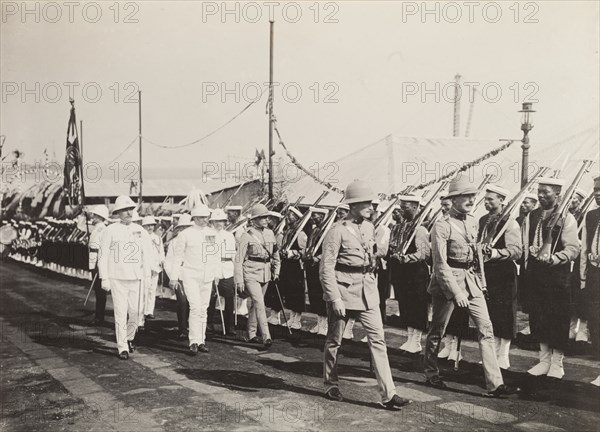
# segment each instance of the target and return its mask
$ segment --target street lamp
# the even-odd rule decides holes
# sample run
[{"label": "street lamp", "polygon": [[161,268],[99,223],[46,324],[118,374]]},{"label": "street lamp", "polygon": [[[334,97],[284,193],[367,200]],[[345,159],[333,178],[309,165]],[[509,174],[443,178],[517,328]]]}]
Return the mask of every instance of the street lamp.
[{"label": "street lamp", "polygon": [[522,146],[522,164],[521,183],[521,187],[523,187],[527,184],[528,180],[528,166],[529,150],[530,146],[528,133],[533,129],[533,125],[530,122],[530,114],[535,112],[532,108],[532,102],[525,102],[521,104],[523,109],[518,112],[522,113],[521,130],[523,131]]}]

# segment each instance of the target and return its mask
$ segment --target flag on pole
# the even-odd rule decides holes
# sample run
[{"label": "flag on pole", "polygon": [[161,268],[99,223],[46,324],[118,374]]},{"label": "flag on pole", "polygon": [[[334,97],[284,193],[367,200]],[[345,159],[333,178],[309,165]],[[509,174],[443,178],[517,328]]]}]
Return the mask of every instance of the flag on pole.
[{"label": "flag on pole", "polygon": [[259,152],[256,148],[255,150],[255,166],[259,166],[263,160],[267,159],[266,158],[264,150],[262,150]]},{"label": "flag on pole", "polygon": [[74,206],[82,205],[84,196],[83,190],[82,169],[81,156],[79,147],[79,143],[77,131],[75,110],[74,105],[74,99],[70,99],[71,107],[70,116],[68,124],[66,148],[64,167],[64,181],[63,188],[68,200],[69,205]]}]

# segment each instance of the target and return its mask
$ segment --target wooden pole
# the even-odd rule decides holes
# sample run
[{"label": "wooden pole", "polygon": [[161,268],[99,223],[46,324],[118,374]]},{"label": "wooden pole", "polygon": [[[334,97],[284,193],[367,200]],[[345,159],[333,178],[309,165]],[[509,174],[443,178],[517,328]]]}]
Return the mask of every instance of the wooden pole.
[{"label": "wooden pole", "polygon": [[272,159],[273,153],[273,86],[273,63],[274,41],[274,22],[270,20],[270,54],[269,58],[270,62],[269,69],[269,136],[269,166],[268,193],[269,199],[273,199],[273,163]]},{"label": "wooden pole", "polygon": [[142,167],[142,105],[142,101],[141,90],[139,90],[138,93],[139,118],[139,181],[138,179],[139,185],[139,190],[138,188],[139,194],[138,205],[141,206],[143,198],[143,193],[142,186],[143,182]]}]

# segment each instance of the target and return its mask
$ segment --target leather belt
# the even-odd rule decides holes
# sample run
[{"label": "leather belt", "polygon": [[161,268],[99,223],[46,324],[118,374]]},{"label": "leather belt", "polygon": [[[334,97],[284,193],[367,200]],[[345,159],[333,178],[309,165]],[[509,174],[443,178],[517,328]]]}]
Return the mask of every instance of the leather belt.
[{"label": "leather belt", "polygon": [[453,268],[465,269],[467,270],[475,267],[475,262],[473,261],[460,261],[449,258],[447,260],[448,265]]},{"label": "leather belt", "polygon": [[371,273],[375,270],[370,266],[352,266],[340,263],[336,263],[335,268],[335,270],[347,273],[359,273],[363,274],[367,273]]},{"label": "leather belt", "polygon": [[272,260],[268,257],[262,257],[250,256],[246,258],[250,261],[265,263],[268,263]]}]

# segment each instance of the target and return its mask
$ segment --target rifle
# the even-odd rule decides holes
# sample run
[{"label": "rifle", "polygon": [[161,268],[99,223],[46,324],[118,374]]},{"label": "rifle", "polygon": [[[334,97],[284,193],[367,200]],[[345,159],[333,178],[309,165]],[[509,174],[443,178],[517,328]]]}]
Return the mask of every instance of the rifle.
[{"label": "rifle", "polygon": [[274,232],[276,236],[282,232],[286,225],[286,221],[285,216],[286,216],[288,212],[290,207],[297,207],[298,205],[304,197],[305,196],[299,196],[295,203],[293,204],[288,203],[284,209],[283,209],[282,213],[284,216],[280,222],[277,226]]},{"label": "rifle", "polygon": [[[562,197],[560,202],[550,217],[546,230],[546,234],[544,237],[544,242],[537,254],[535,258],[545,261],[549,259],[554,252],[556,245],[553,241],[552,236],[553,229],[566,217],[570,203],[577,187],[586,172],[590,169],[594,162],[590,160],[585,160],[570,186]],[[562,223],[560,229],[562,232]]]},{"label": "rifle", "polygon": [[[282,245],[282,253],[286,256],[288,250],[294,243],[306,224],[310,218],[312,214],[312,210],[309,208],[297,225],[296,225],[294,234],[287,244]],[[328,191],[324,191],[317,199],[312,206],[313,207],[317,206],[319,202],[326,197],[329,193]],[[308,244],[307,249],[308,251]]]},{"label": "rifle", "polygon": [[410,234],[405,242],[401,247],[401,255],[405,255],[412,242],[416,235],[417,228],[422,225],[429,211],[433,206],[433,204],[438,198],[449,182],[447,181],[443,181],[434,193],[427,203],[421,210],[417,216],[412,222],[409,228]]},{"label": "rifle", "polygon": [[490,181],[493,176],[489,174],[485,176],[478,188],[478,191],[476,197],[476,202],[473,207],[471,211],[472,215],[482,203],[484,201],[485,191],[486,186],[488,185]]},{"label": "rifle", "polygon": [[521,189],[519,193],[512,198],[504,207],[498,218],[486,228],[480,239],[480,243],[494,247],[495,245],[505,232],[507,227],[506,224],[515,209],[519,208],[530,188],[537,181],[538,177],[545,175],[550,169],[546,167],[541,167],[528,181],[526,185]]},{"label": "rifle", "polygon": [[374,228],[377,229],[381,225],[388,222],[390,217],[393,212],[394,208],[400,201],[400,196],[408,194],[415,189],[415,186],[409,186],[403,190],[395,196],[395,201],[391,202],[389,206],[377,219],[374,224]]},{"label": "rifle", "polygon": [[337,215],[337,209],[341,206],[343,199],[342,199],[331,212],[324,220],[317,229],[318,230],[316,235],[311,236],[311,241],[309,245],[307,245],[307,256],[312,256],[317,251],[318,251],[323,241],[325,236],[334,223]]},{"label": "rifle", "polygon": [[[242,182],[238,187],[234,193],[229,196],[222,206],[224,208],[228,205],[241,189],[246,182]],[[215,200],[215,201],[220,197],[223,192],[223,190],[219,195]]]},{"label": "rifle", "polygon": [[574,215],[578,225],[578,234],[580,234],[583,227],[585,216],[595,199],[593,190],[592,190],[581,205],[575,215]]}]

